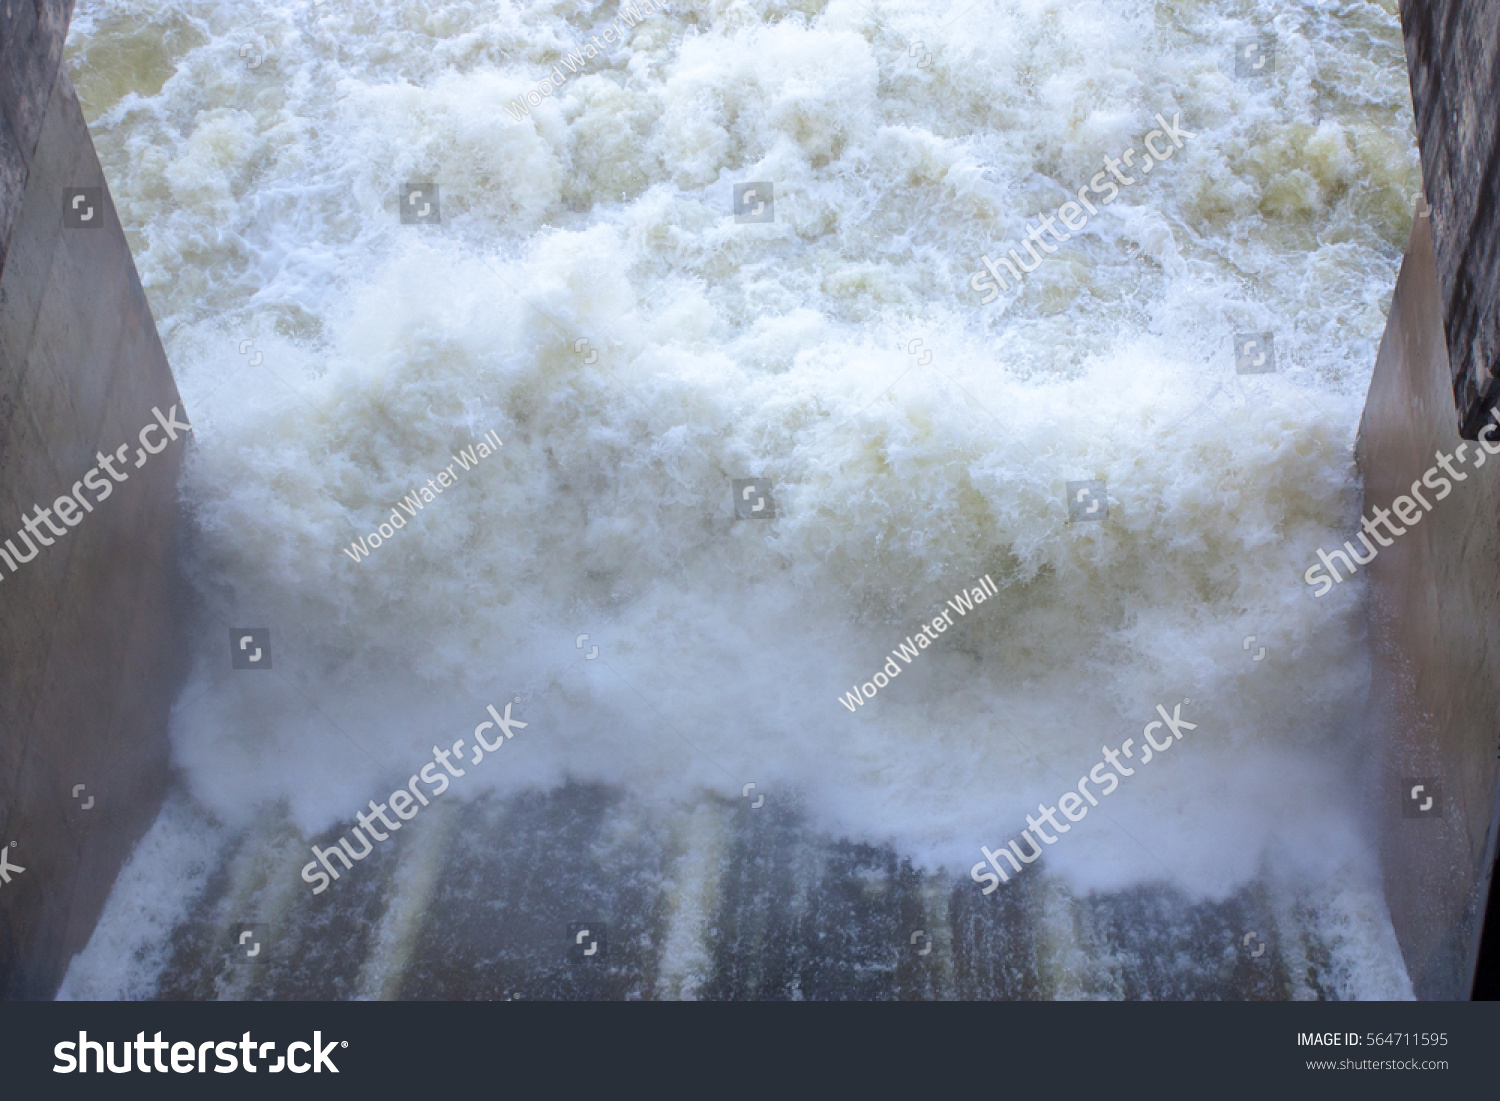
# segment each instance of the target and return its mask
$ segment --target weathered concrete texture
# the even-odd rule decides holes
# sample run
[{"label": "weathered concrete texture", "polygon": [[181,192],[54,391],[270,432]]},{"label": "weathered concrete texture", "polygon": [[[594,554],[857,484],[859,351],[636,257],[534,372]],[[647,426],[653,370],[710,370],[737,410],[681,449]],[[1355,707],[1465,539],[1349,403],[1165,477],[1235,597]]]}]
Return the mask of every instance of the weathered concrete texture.
[{"label": "weathered concrete texture", "polygon": [[73,0],[0,0],[0,267],[3,267],[7,246],[23,194],[50,93],[60,66],[67,27],[73,10]]},{"label": "weathered concrete texture", "polygon": [[[0,997],[51,997],[72,955],[86,943],[122,862],[157,810],[167,777],[166,725],[172,689],[182,665],[173,612],[177,478],[185,443],[180,440],[135,469],[138,434],[179,397],[73,89],[55,64],[71,4],[0,0],[5,19],[3,102],[6,130],[0,207],[0,542],[15,536],[37,504],[49,507],[96,465],[95,453],[130,441],[125,482],[13,574],[0,562],[0,838],[11,865],[25,868],[0,885]],[[99,228],[65,228],[63,192],[66,187],[102,188]]]},{"label": "weathered concrete texture", "polygon": [[[1467,449],[1468,461],[1454,464],[1467,477],[1439,502],[1431,487],[1422,490],[1434,507],[1369,563],[1372,646],[1377,667],[1375,713],[1381,717],[1382,779],[1373,803],[1380,825],[1387,901],[1415,991],[1421,998],[1468,998],[1494,850],[1500,690],[1500,455],[1488,457],[1482,469]],[[1463,444],[1457,433],[1443,325],[1443,305],[1429,219],[1418,216],[1402,267],[1364,411],[1358,452],[1364,479],[1364,514],[1378,506],[1387,509],[1435,464],[1437,451],[1450,456]],[[1413,779],[1437,777],[1442,818],[1408,818],[1404,809]]]},{"label": "weathered concrete texture", "polygon": [[1400,7],[1427,198],[1431,207],[1437,276],[1441,292],[1453,390],[1463,438],[1473,439],[1500,392],[1500,221],[1500,51],[1500,0],[1402,0]]}]

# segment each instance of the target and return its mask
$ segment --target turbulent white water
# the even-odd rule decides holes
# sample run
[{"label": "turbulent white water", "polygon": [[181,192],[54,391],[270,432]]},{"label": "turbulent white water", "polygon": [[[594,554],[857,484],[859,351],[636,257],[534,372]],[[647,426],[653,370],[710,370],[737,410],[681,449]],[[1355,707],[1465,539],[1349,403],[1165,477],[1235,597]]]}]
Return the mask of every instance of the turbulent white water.
[{"label": "turbulent white water", "polygon": [[[345,821],[516,694],[527,734],[455,787],[458,798],[593,778],[673,808],[757,788],[804,804],[816,825],[961,872],[1123,740],[1177,701],[1198,728],[1047,852],[1048,869],[1078,891],[1163,879],[1217,898],[1262,872],[1320,879],[1371,863],[1357,798],[1367,677],[1357,581],[1315,601],[1300,574],[1354,517],[1353,435],[1420,181],[1395,2],[1341,4],[1004,0],[672,3],[516,122],[504,109],[617,13],[588,3],[354,2],[235,4],[126,0],[78,6],[68,60],[196,431],[183,489],[192,511],[191,572],[210,621],[171,725],[175,757],[198,804],[233,824],[280,805],[307,831]],[[1152,128],[1159,111],[1197,135],[1000,300],[983,307],[968,278]],[[853,716],[837,702],[954,593],[988,572],[1001,589]],[[340,551],[491,428],[505,443],[358,566]],[[228,627],[271,626],[273,673],[228,668]],[[1279,373],[1236,376],[1230,340],[1249,330],[1275,333]],[[1276,80],[1236,80],[1233,39],[1276,33]],[[735,521],[730,479],[772,478],[778,518]],[[729,213],[734,183],[772,181],[776,222],[740,225]],[[402,225],[397,192],[408,180],[439,184],[442,225]],[[1069,524],[1064,483],[1106,479],[1109,520]]]}]

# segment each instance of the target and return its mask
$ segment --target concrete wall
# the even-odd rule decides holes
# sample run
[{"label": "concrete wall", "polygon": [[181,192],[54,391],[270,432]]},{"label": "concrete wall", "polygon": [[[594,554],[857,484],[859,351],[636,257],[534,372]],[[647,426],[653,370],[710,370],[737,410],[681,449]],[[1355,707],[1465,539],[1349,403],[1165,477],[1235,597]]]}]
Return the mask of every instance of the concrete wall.
[{"label": "concrete wall", "polygon": [[1500,172],[1497,168],[1500,143],[1500,0],[1402,0],[1401,13],[1427,197],[1434,231],[1436,271],[1443,306],[1452,385],[1463,438],[1472,439],[1500,392],[1500,295]]},{"label": "concrete wall", "polygon": [[[1466,998],[1471,992],[1500,819],[1496,750],[1500,748],[1500,455],[1475,470],[1474,441],[1500,392],[1493,370],[1500,361],[1500,79],[1500,0],[1402,0],[1401,11],[1427,201],[1418,210],[1367,398],[1358,445],[1366,516],[1404,494],[1444,455],[1467,447],[1466,480],[1369,564],[1371,641],[1376,669],[1374,708],[1383,750],[1373,808],[1379,824],[1387,900],[1416,993],[1423,998]],[[1437,790],[1438,817],[1412,817],[1409,789],[1420,781]]]},{"label": "concrete wall", "polygon": [[[128,443],[124,483],[14,573],[0,563],[0,841],[14,870],[0,886],[0,997],[50,998],[72,956],[89,937],[121,864],[159,807],[167,776],[166,725],[171,694],[183,663],[173,609],[177,478],[186,441],[180,440],[135,468],[139,432],[180,400],[73,89],[58,65],[72,4],[63,0],[3,0],[0,154],[0,539],[16,538],[24,516],[66,494],[96,464],[95,453]],[[100,188],[96,222],[73,229],[64,224],[65,188]]]},{"label": "concrete wall", "polygon": [[[1386,898],[1415,990],[1421,998],[1468,998],[1496,840],[1497,737],[1500,733],[1500,454],[1475,470],[1474,443],[1459,439],[1443,323],[1443,300],[1429,218],[1415,220],[1366,402],[1358,446],[1366,516],[1377,506],[1387,509],[1434,465],[1437,451],[1451,456],[1462,443],[1467,461],[1454,464],[1468,476],[1442,502],[1426,489],[1434,508],[1368,564],[1371,600],[1370,634],[1376,669],[1374,707],[1384,751],[1373,805],[1380,828]],[[1407,803],[1412,781],[1436,777],[1438,817],[1409,817]]]}]

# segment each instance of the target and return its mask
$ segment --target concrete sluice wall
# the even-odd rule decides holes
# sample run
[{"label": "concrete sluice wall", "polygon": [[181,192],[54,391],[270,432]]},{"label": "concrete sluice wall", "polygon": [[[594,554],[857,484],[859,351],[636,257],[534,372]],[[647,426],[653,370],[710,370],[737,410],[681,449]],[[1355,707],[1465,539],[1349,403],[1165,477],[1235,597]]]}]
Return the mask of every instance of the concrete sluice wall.
[{"label": "concrete sluice wall", "polygon": [[[73,954],[87,943],[122,862],[156,814],[167,782],[167,714],[182,662],[175,612],[176,487],[185,440],[165,444],[160,428],[148,434],[149,462],[136,465],[140,436],[161,409],[187,420],[74,90],[59,66],[72,3],[27,1],[4,4],[0,92],[0,543],[0,738],[0,837],[9,867],[0,888],[0,998],[50,998]],[[106,450],[122,478],[106,478],[97,455]]]},{"label": "concrete sluice wall", "polygon": [[1495,160],[1500,144],[1500,114],[1494,106],[1500,97],[1500,0],[1403,0],[1401,16],[1426,193],[1435,233],[1434,273],[1449,354],[1448,377],[1462,437],[1473,440],[1500,394],[1495,368],[1500,362],[1500,175]]},{"label": "concrete sluice wall", "polygon": [[[1500,2],[1403,2],[1402,17],[1427,198],[1419,207],[1367,397],[1357,451],[1364,484],[1364,517],[1416,492],[1444,496],[1369,562],[1371,643],[1375,669],[1373,705],[1383,749],[1380,789],[1371,796],[1379,823],[1386,898],[1417,997],[1460,1000],[1470,995],[1495,854],[1500,797],[1500,466],[1476,438],[1493,419],[1495,365],[1500,364],[1500,144],[1494,104],[1500,85]],[[1444,458],[1461,473],[1449,479],[1439,466]],[[1431,492],[1441,476],[1452,488]]]},{"label": "concrete sluice wall", "polygon": [[[1370,561],[1371,643],[1377,670],[1375,708],[1384,752],[1381,789],[1377,796],[1387,900],[1415,991],[1423,998],[1466,998],[1470,991],[1495,844],[1500,630],[1500,464],[1475,465],[1482,444],[1461,440],[1455,415],[1430,219],[1419,215],[1396,291],[1362,423],[1359,458],[1364,478],[1364,515],[1390,508],[1445,455],[1465,477],[1418,522]],[[1410,791],[1420,784],[1436,799],[1429,817],[1414,814]]]}]

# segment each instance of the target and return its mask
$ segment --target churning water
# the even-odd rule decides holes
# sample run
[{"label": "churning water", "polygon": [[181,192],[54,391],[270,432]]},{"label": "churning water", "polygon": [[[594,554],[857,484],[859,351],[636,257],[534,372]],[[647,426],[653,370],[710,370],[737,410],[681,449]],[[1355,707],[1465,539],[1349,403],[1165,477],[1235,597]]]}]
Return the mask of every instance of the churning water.
[{"label": "churning water", "polygon": [[[171,718],[180,786],[122,874],[97,932],[66,978],[63,997],[1410,997],[1362,813],[1368,677],[1359,580],[1315,601],[1300,575],[1358,511],[1351,447],[1420,179],[1395,2],[747,0],[675,1],[608,43],[614,3],[336,0],[232,4],[125,0],[78,5],[67,59],[195,429],[184,478],[196,661]],[[320,895],[298,876],[305,862],[478,721],[515,698],[526,730]],[[1180,702],[1195,728],[1011,881],[986,897],[967,871],[1147,721]],[[1152,129],[1159,111],[1194,136],[987,306],[969,279]],[[839,702],[954,595],[989,574],[999,590],[852,713]],[[504,441],[365,559],[343,553],[489,430]],[[232,966],[214,938],[240,920],[272,926],[268,965]],[[230,668],[229,627],[270,627],[271,671]],[[1276,373],[1236,374],[1234,334],[1274,333]],[[1235,76],[1235,39],[1275,35],[1274,75]],[[1070,522],[1065,485],[1104,480],[1108,519]],[[771,183],[774,222],[732,217],[735,184]],[[441,222],[405,225],[399,212],[409,183],[435,184]],[[772,518],[736,518],[733,479],[769,481]],[[569,959],[571,928],[605,925],[603,958]]]}]

